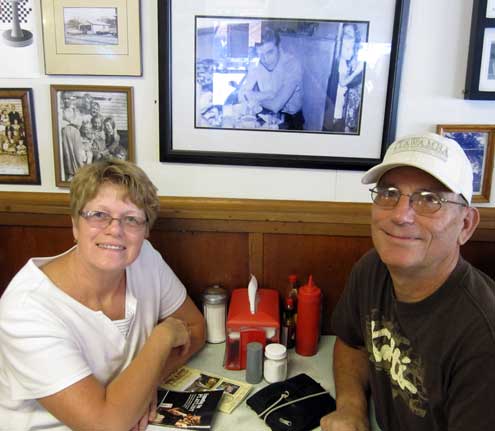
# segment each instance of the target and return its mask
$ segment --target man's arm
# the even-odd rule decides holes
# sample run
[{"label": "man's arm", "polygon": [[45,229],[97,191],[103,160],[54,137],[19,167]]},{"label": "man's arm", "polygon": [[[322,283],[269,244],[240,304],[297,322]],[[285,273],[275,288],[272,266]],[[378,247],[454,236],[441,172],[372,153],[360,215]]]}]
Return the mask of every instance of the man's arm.
[{"label": "man's arm", "polygon": [[321,419],[321,425],[322,431],[368,431],[369,427],[367,395],[368,391],[368,360],[366,352],[350,347],[337,337],[335,344],[333,359],[333,367],[336,392],[336,396],[337,410]]},{"label": "man's arm", "polygon": [[283,85],[277,93],[275,93],[272,91],[258,92],[252,91],[247,93],[246,96],[249,102],[253,105],[257,103],[263,107],[275,113],[280,112],[295,91],[298,83],[292,82],[288,82]]}]

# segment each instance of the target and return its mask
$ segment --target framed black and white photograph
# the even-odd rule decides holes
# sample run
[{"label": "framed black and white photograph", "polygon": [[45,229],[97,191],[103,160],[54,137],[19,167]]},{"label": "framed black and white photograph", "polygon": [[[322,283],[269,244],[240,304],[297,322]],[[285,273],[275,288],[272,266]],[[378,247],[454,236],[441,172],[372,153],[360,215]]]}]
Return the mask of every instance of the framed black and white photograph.
[{"label": "framed black and white photograph", "polygon": [[133,91],[131,87],[95,86],[51,85],[52,124],[56,181],[56,185],[60,187],[68,187],[72,178],[79,167],[99,160],[113,158],[134,161]]},{"label": "framed black and white photograph", "polygon": [[467,66],[465,89],[464,95],[465,99],[482,100],[495,100],[495,2],[492,0],[474,0],[471,27],[468,59]]},{"label": "framed black and white photograph", "polygon": [[118,44],[118,10],[114,7],[99,7],[93,8],[89,7],[66,7],[63,9],[64,27],[64,41],[66,45],[86,45],[109,46]]},{"label": "framed black and white photograph", "polygon": [[[369,22],[285,20],[249,18],[195,17],[196,39],[195,65],[196,75],[195,127],[234,129],[287,130],[342,134],[360,134],[361,112],[365,70],[364,49],[368,40]],[[315,52],[311,64],[302,64],[309,45]],[[325,92],[320,91],[325,84],[314,78],[328,76]],[[327,43],[321,43],[322,34],[329,39]]]},{"label": "framed black and white photograph", "polygon": [[491,125],[437,125],[437,131],[438,133],[454,140],[462,147],[471,163],[473,171],[473,202],[490,202],[490,197],[491,185],[493,170],[494,144],[495,134],[495,126]]},{"label": "framed black and white photograph", "polygon": [[32,89],[16,88],[2,88],[0,92],[0,183],[15,184],[41,184],[39,166],[39,162],[33,102]]},{"label": "framed black and white photograph", "polygon": [[46,74],[103,75],[121,75],[138,76],[142,75],[140,25],[140,0],[88,0],[84,1],[72,0],[42,0],[42,7],[44,49],[45,57]]},{"label": "framed black and white photograph", "polygon": [[234,0],[227,6],[220,0],[203,3],[165,0],[158,2],[160,113],[160,160],[166,162],[208,163],[315,168],[366,169],[379,162],[387,147],[394,139],[401,66],[409,2],[401,0],[381,0],[379,7],[363,0],[351,6],[343,2],[331,5],[322,0],[304,2],[269,0],[260,5]]}]

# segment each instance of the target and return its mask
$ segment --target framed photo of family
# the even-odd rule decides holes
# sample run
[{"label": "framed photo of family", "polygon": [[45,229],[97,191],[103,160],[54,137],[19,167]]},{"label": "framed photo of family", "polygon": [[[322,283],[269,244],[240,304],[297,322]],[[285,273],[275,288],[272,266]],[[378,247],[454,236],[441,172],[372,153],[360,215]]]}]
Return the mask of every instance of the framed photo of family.
[{"label": "framed photo of family", "polygon": [[73,176],[79,167],[99,160],[113,158],[134,161],[134,133],[133,110],[133,94],[132,87],[99,86],[51,85],[51,97],[52,125],[56,181],[56,185],[60,187],[68,187]]},{"label": "framed photo of family", "polygon": [[41,184],[38,152],[32,89],[24,88],[1,88],[0,93],[0,183],[11,184]]},{"label": "framed photo of family", "polygon": [[471,26],[469,50],[467,67],[465,89],[464,95],[465,99],[484,100],[491,100],[495,99],[495,0],[474,0]]},{"label": "framed photo of family", "polygon": [[197,2],[173,0],[158,0],[160,135],[160,160],[164,162],[229,164],[313,168],[366,169],[379,162],[387,147],[395,137],[397,105],[409,0],[380,0],[371,4],[365,0],[352,2],[332,2],[331,8],[326,0],[245,2],[241,0]]},{"label": "framed photo of family", "polygon": [[119,75],[142,76],[140,24],[140,0],[43,0],[41,4],[42,8],[43,36],[46,74],[79,75]]},{"label": "framed photo of family", "polygon": [[493,163],[495,139],[495,125],[437,125],[437,133],[456,140],[464,150],[471,163],[473,170],[473,202],[490,202],[490,196],[491,186],[493,171]]}]

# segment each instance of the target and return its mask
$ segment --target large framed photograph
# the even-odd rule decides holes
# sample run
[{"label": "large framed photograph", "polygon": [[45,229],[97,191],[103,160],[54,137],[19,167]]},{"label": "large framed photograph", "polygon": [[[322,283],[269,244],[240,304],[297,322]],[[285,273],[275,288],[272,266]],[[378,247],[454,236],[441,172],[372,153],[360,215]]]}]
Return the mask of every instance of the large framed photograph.
[{"label": "large framed photograph", "polygon": [[464,97],[465,99],[484,100],[491,100],[495,99],[495,2],[492,0],[474,0],[472,17],[469,49]]},{"label": "large framed photograph", "polygon": [[80,75],[119,75],[138,76],[142,75],[140,30],[140,0],[42,0],[43,34],[46,74]]},{"label": "large framed photograph", "polygon": [[72,178],[79,167],[103,159],[117,158],[127,160],[134,161],[134,133],[133,110],[133,94],[132,87],[99,86],[51,85],[52,124],[56,181],[56,185],[60,187],[68,187]]},{"label": "large framed photograph", "polygon": [[401,66],[405,37],[409,0],[380,0],[371,4],[364,0],[351,3],[322,0],[295,1],[271,0],[256,3],[234,0],[227,5],[221,0],[202,2],[169,0],[158,0],[160,135],[160,161],[168,162],[205,163],[315,168],[366,169],[379,162],[387,147],[394,139]]},{"label": "large framed photograph", "polygon": [[493,163],[495,139],[495,125],[437,125],[437,132],[458,142],[464,150],[471,163],[473,170],[473,202],[489,202],[493,169]]},{"label": "large framed photograph", "polygon": [[22,88],[2,88],[0,92],[0,183],[15,184],[41,184],[39,167],[39,163],[32,89]]}]

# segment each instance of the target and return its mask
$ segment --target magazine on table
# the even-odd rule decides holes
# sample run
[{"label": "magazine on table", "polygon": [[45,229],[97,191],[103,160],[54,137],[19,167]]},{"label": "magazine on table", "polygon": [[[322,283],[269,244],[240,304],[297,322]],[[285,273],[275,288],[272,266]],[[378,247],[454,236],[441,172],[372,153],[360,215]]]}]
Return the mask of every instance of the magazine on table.
[{"label": "magazine on table", "polygon": [[151,422],[151,424],[164,427],[169,429],[174,428],[198,430],[207,430],[211,429],[213,418],[222,395],[223,391],[219,390],[196,392],[180,392],[163,389],[159,389],[157,399],[157,410],[156,419]]},{"label": "magazine on table", "polygon": [[219,405],[218,410],[224,413],[231,413],[243,400],[252,388],[252,384],[224,377],[216,374],[185,366],[183,366],[171,375],[169,377],[166,382],[161,385],[161,388],[171,390],[192,392],[207,391],[220,389],[224,392]]}]

